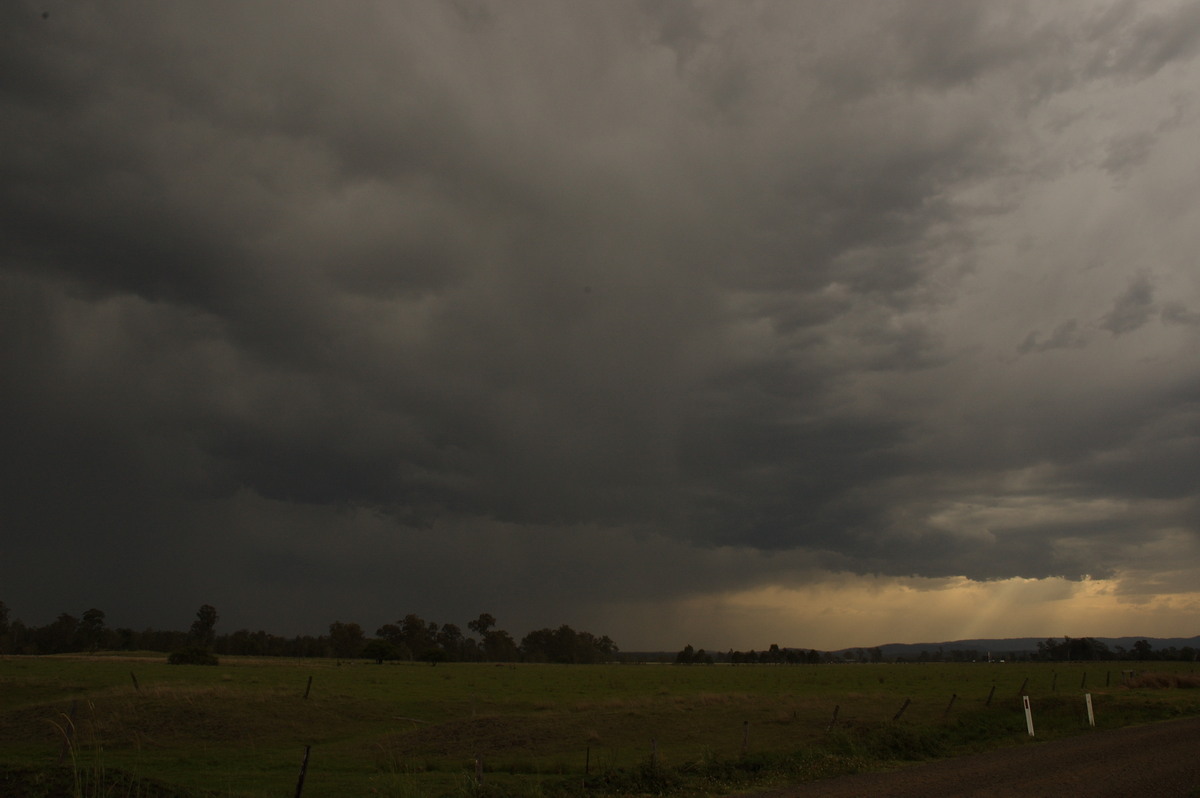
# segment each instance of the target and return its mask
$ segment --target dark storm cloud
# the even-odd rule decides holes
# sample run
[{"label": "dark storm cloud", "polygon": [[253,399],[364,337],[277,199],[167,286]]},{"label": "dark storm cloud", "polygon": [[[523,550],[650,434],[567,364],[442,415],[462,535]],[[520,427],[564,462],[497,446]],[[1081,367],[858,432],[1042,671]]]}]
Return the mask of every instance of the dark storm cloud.
[{"label": "dark storm cloud", "polygon": [[[326,9],[316,4],[116,5],[7,6],[0,14],[0,148],[6,501],[3,561],[31,564],[4,577],[29,592],[48,574],[72,573],[77,604],[117,565],[154,576],[185,610],[213,583],[229,597],[288,606],[303,600],[278,572],[340,595],[339,613],[386,600],[389,574],[403,573],[400,602],[434,594],[464,613],[515,584],[536,585],[512,605],[527,618],[587,580],[579,606],[611,594],[665,597],[693,590],[698,573],[715,589],[789,578],[818,566],[855,572],[991,578],[1111,572],[1129,552],[1121,539],[1157,536],[1195,520],[1195,434],[1194,364],[1172,360],[1200,305],[1188,276],[1190,185],[1163,188],[1161,154],[1195,124],[1184,103],[1200,20],[1188,7],[898,4],[460,4]],[[1155,258],[1132,280],[1102,251],[1087,287],[1059,296],[1024,282],[1027,256],[1066,285],[1083,254],[1059,261],[1057,243],[1035,240],[1019,216],[1047,191],[1063,231],[1101,201],[1069,181],[1094,172],[1121,178],[1116,202],[1156,208],[1130,236]],[[1125,88],[1163,99],[1150,118],[1124,118],[1117,97]],[[1144,526],[1127,503],[1177,502]],[[678,571],[631,569],[629,561],[678,560]],[[971,286],[993,277],[1003,295]],[[1020,257],[997,252],[1030,239]]]},{"label": "dark storm cloud", "polygon": [[1042,352],[1054,349],[1065,348],[1077,348],[1087,345],[1087,336],[1081,331],[1077,320],[1069,319],[1056,327],[1046,339],[1041,339],[1038,331],[1031,332],[1018,347],[1018,352],[1025,354],[1032,352]]},{"label": "dark storm cloud", "polygon": [[1154,310],[1153,287],[1148,279],[1140,277],[1131,282],[1129,288],[1116,299],[1112,309],[1100,322],[1100,326],[1113,334],[1118,335],[1134,331],[1149,321]]},{"label": "dark storm cloud", "polygon": [[1200,313],[1189,310],[1184,304],[1176,302],[1170,302],[1164,304],[1162,311],[1162,318],[1164,322],[1169,324],[1196,325],[1200,325]]}]

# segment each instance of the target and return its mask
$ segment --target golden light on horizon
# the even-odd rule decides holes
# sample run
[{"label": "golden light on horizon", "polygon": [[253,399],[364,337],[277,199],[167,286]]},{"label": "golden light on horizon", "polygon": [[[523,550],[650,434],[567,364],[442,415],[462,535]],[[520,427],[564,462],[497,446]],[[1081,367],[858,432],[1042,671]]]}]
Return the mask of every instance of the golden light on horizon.
[{"label": "golden light on horizon", "polygon": [[804,586],[771,585],[747,590],[692,596],[667,610],[677,629],[694,644],[745,649],[779,645],[826,650],[893,643],[937,642],[979,638],[1052,637],[1192,636],[1195,632],[1200,591],[1141,596],[1129,588],[1126,578],[1069,580],[1059,577],[1040,579],[1018,578],[981,582],[959,577],[937,579],[836,574]]}]

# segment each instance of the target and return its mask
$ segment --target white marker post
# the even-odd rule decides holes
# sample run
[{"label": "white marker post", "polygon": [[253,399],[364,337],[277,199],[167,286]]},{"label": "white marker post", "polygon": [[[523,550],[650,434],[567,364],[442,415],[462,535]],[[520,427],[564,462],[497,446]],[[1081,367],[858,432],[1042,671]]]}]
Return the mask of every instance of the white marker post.
[{"label": "white marker post", "polygon": [[1092,698],[1091,694],[1087,693],[1085,696],[1089,725],[1094,728],[1096,724],[1094,716]]},{"label": "white marker post", "polygon": [[1035,736],[1031,710],[1030,700],[1028,696],[1023,696],[1023,702],[1027,725],[1028,733],[1031,737]]}]

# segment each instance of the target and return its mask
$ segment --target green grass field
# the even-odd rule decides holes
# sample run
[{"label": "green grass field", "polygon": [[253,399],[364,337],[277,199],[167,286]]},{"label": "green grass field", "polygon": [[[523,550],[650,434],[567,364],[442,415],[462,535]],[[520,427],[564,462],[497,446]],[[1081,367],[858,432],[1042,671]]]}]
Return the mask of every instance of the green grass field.
[{"label": "green grass field", "polygon": [[[1200,713],[1200,689],[1125,686],[1124,670],[1200,677],[1196,663],[878,664],[787,666],[388,664],[223,658],[218,667],[166,665],[163,655],[132,656],[0,657],[0,773],[0,794],[18,796],[294,795],[306,746],[311,746],[303,796],[345,796],[725,794],[1003,745],[1025,744],[1088,731],[1083,692],[1091,692],[1099,729]],[[1036,738],[1030,741],[1019,696],[1023,686],[1033,705]],[[482,763],[482,786],[476,782],[476,760]]]}]

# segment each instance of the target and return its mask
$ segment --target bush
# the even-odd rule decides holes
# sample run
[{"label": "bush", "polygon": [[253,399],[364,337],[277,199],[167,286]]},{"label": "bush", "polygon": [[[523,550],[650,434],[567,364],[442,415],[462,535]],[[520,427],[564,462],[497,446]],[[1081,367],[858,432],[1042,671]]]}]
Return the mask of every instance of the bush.
[{"label": "bush", "polygon": [[169,656],[167,662],[173,665],[185,664],[198,665],[210,665],[215,666],[219,664],[218,658],[208,649],[198,646],[191,646],[172,652]]}]

